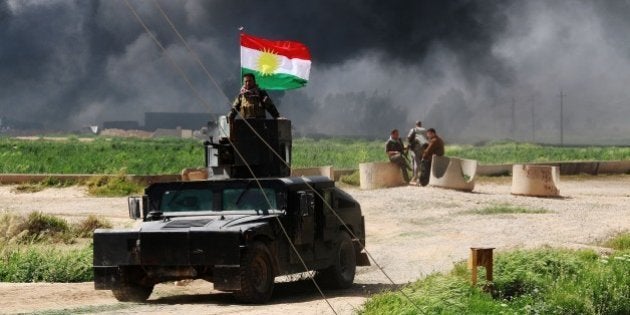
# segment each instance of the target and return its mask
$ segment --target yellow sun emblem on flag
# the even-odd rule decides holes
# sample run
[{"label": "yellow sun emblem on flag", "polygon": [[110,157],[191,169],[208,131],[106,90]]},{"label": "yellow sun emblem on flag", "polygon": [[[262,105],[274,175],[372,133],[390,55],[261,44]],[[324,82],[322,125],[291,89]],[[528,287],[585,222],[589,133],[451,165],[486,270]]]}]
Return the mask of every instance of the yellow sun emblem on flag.
[{"label": "yellow sun emblem on flag", "polygon": [[280,65],[280,59],[272,50],[264,49],[261,53],[256,62],[257,70],[264,76],[272,75],[276,71]]}]

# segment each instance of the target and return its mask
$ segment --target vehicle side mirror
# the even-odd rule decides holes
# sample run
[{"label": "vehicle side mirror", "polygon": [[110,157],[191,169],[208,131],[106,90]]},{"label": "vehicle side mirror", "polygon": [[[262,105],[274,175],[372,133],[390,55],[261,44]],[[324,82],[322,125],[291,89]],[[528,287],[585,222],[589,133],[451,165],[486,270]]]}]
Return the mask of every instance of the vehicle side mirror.
[{"label": "vehicle side mirror", "polygon": [[141,197],[133,196],[128,198],[128,203],[129,217],[134,220],[141,218]]}]

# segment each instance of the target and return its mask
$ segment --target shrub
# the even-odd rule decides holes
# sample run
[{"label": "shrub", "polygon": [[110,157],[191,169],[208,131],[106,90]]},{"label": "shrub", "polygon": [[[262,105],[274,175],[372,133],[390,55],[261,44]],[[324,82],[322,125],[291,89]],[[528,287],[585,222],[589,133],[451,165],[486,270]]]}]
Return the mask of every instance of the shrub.
[{"label": "shrub", "polygon": [[4,244],[18,243],[23,244],[48,243],[73,243],[76,238],[91,238],[94,230],[98,228],[111,228],[112,224],[106,219],[92,215],[77,223],[69,225],[67,221],[61,218],[39,212],[33,212],[26,216],[16,214],[6,213],[0,214],[0,247]]},{"label": "shrub", "polygon": [[88,217],[74,225],[74,232],[77,237],[84,238],[91,238],[95,229],[102,228],[112,228],[112,224],[107,220],[103,218],[93,215],[89,215]]},{"label": "shrub", "polygon": [[28,216],[20,229],[20,241],[34,242],[38,242],[46,240],[53,242],[71,242],[70,227],[66,220],[50,215],[39,212],[31,212]]},{"label": "shrub", "polygon": [[44,190],[44,187],[40,185],[36,184],[26,183],[28,184],[22,184],[18,185],[11,190],[14,193],[35,193]]},{"label": "shrub", "polygon": [[86,182],[88,189],[88,193],[95,196],[113,197],[122,196],[128,196],[135,193],[141,193],[143,190],[143,186],[128,179],[123,170],[115,176],[100,176],[94,177]]},{"label": "shrub", "polygon": [[347,184],[354,186],[359,186],[360,184],[360,175],[359,171],[355,171],[348,175],[344,175],[340,177],[340,181]]},{"label": "shrub", "polygon": [[59,188],[72,186],[77,184],[77,181],[72,179],[64,179],[49,177],[47,177],[39,183],[40,186],[45,187],[54,187]]},{"label": "shrub", "polygon": [[11,213],[3,212],[0,216],[0,245],[7,243],[13,242],[17,241],[17,236],[23,233],[23,229],[25,225],[25,217]]},{"label": "shrub", "polygon": [[611,238],[604,242],[604,246],[612,248],[618,250],[630,250],[630,232],[625,232],[623,233],[619,233]]}]

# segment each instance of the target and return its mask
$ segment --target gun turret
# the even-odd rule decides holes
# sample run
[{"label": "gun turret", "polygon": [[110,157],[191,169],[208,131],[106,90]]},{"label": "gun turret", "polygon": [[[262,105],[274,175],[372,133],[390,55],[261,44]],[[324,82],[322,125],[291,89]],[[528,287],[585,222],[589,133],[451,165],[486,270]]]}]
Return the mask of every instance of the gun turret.
[{"label": "gun turret", "polygon": [[[291,156],[292,144],[291,121],[286,119],[234,119],[229,125],[226,116],[220,116],[217,131],[211,139],[205,142],[206,162],[210,177],[246,178],[257,177],[283,177],[290,176],[290,170]],[[251,167],[251,173],[247,166]]]}]

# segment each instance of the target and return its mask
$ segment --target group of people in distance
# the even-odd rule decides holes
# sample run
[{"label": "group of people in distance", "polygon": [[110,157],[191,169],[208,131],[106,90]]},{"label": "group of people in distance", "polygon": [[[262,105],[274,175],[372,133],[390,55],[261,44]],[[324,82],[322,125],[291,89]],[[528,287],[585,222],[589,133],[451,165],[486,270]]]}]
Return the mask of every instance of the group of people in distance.
[{"label": "group of people in distance", "polygon": [[[390,137],[386,143],[385,150],[390,162],[399,166],[402,171],[403,178],[407,183],[424,186],[428,184],[431,166],[431,162],[433,155],[444,156],[444,142],[437,134],[434,128],[426,129],[422,127],[422,121],[417,121],[412,129],[411,128],[407,136],[407,146],[405,146],[400,136],[398,129],[393,129],[390,133]],[[411,160],[412,168],[409,167],[407,153],[411,151]],[[408,170],[412,170],[412,179],[409,178]]]}]

